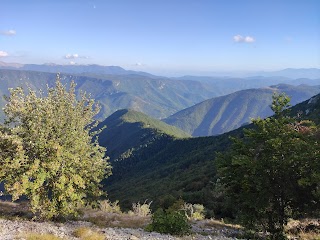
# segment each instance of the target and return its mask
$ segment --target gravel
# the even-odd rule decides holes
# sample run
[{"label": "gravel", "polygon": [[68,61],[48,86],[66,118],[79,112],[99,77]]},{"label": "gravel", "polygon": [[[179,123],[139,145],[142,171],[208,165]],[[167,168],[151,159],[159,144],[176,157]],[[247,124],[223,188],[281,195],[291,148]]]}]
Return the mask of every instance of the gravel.
[{"label": "gravel", "polygon": [[201,234],[198,233],[183,237],[176,237],[169,235],[161,234],[153,232],[147,232],[142,229],[122,228],[99,228],[91,223],[82,221],[72,221],[64,223],[46,222],[37,222],[21,220],[14,220],[0,219],[0,240],[16,240],[18,239],[23,240],[27,233],[41,233],[39,234],[49,233],[64,239],[76,240],[77,238],[73,236],[73,232],[80,227],[87,227],[106,236],[106,239],[111,240],[177,240],[181,239],[185,240],[200,239],[198,240],[207,239],[224,240],[237,239],[235,238],[230,238],[224,235],[223,232],[219,233],[215,232],[214,235],[207,231],[205,231]]}]

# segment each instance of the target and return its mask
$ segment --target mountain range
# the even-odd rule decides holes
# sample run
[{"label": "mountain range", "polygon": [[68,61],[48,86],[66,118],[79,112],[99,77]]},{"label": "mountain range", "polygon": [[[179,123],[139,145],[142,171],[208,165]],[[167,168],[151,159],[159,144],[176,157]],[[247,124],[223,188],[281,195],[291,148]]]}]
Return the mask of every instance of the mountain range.
[{"label": "mountain range", "polygon": [[[139,71],[127,70],[121,67],[117,66],[106,66],[94,64],[83,65],[73,64],[61,65],[53,63],[39,64],[31,64],[9,63],[0,61],[0,69],[30,70],[35,71],[55,73],[60,72],[60,73],[81,74],[89,73],[100,74],[124,75],[135,74],[158,78],[156,76],[146,72]],[[231,78],[238,77],[244,78],[253,77],[280,77],[294,79],[303,78],[316,79],[320,78],[320,68],[287,68],[282,70],[272,71],[256,71],[246,72],[236,71],[214,72],[209,72],[210,76],[221,78],[222,77],[227,77]],[[191,76],[183,76],[182,79],[190,77]]]},{"label": "mountain range", "polygon": [[[131,153],[121,159],[112,163],[113,167],[113,175],[104,182],[105,189],[107,190],[109,198],[113,200],[119,200],[123,208],[130,208],[132,202],[142,202],[146,200],[153,201],[153,206],[163,206],[171,203],[178,199],[182,199],[187,202],[204,204],[206,208],[208,216],[213,216],[218,217],[222,215],[228,215],[228,209],[224,209],[223,198],[218,180],[216,179],[215,158],[216,152],[225,151],[230,145],[230,136],[236,136],[241,137],[243,128],[252,127],[249,125],[218,136],[187,138],[171,138],[163,141],[159,138],[146,148],[133,149]],[[314,120],[319,123],[320,101],[320,94],[292,107],[291,111],[293,115],[302,114],[302,118]],[[114,135],[113,141],[119,141],[120,135]],[[121,132],[121,126],[118,126],[118,130],[114,129],[112,130]]]},{"label": "mountain range", "polygon": [[264,118],[272,115],[272,112],[269,106],[272,100],[272,96],[274,92],[285,93],[291,98],[291,104],[294,105],[307,99],[319,93],[320,91],[320,86],[311,86],[303,85],[295,86],[284,84],[280,84],[266,88],[242,90],[220,97],[209,99],[193,106],[180,111],[163,120],[164,122],[177,127],[190,134],[193,136],[206,136],[222,134],[222,133],[230,131],[250,122],[252,118]]},{"label": "mountain range", "polygon": [[95,64],[87,65],[62,65],[50,63],[48,64],[28,64],[10,63],[0,62],[0,69],[24,70],[31,71],[45,72],[54,73],[58,73],[83,74],[88,73],[101,74],[122,75],[126,75],[135,74],[144,76],[157,77],[153,75],[145,72],[138,71],[126,70],[118,66],[104,66]]},{"label": "mountain range", "polygon": [[[77,84],[76,89],[78,95],[81,91],[91,93],[91,97],[100,102],[102,108],[100,113],[97,117],[102,120],[117,110],[128,108],[143,112],[155,118],[164,118],[180,110],[217,95],[214,90],[214,86],[194,81],[183,81],[161,78],[154,79],[146,76],[136,75],[104,75],[99,77],[65,74],[59,74],[63,83],[69,83],[73,81]],[[46,85],[53,86],[56,78],[56,74],[52,73],[17,70],[0,69],[0,92],[1,96],[9,94],[8,88],[14,88],[21,85],[25,90],[28,86],[34,89],[46,90]],[[0,101],[0,106],[3,107],[5,103],[3,97]],[[0,118],[3,119],[3,114],[1,111]]]},{"label": "mountain range", "polygon": [[[91,93],[91,97],[100,102],[102,110],[98,117],[100,121],[99,128],[105,127],[98,136],[99,143],[107,148],[107,152],[113,167],[113,175],[103,182],[105,190],[112,201],[119,200],[122,207],[130,208],[133,202],[153,201],[153,207],[168,205],[181,197],[185,202],[205,204],[208,216],[215,216],[226,215],[227,209],[223,209],[223,198],[216,178],[215,159],[216,152],[226,150],[230,144],[230,136],[242,136],[242,129],[252,125],[243,126],[235,130],[230,130],[247,123],[249,117],[268,115],[268,107],[271,103],[270,97],[274,91],[285,92],[292,96],[293,104],[305,100],[301,103],[292,108],[292,114],[301,113],[305,119],[316,119],[319,124],[320,100],[320,94],[306,100],[310,96],[319,92],[320,79],[276,77],[251,77],[247,78],[215,77],[189,77],[177,79],[127,72],[123,69],[115,68],[99,72],[94,72],[95,67],[82,70],[77,66],[76,70],[71,67],[61,70],[66,71],[78,71],[61,73],[61,81],[67,84],[74,80],[77,85],[76,90],[78,95],[82,90]],[[46,89],[46,85],[53,86],[57,74],[43,71],[59,70],[53,65],[48,65],[40,69],[37,65],[27,66],[29,70],[23,70],[23,66],[13,66],[9,64],[0,68],[0,95],[8,94],[8,88],[13,88],[19,86],[35,89]],[[190,134],[159,120],[164,118],[179,120],[189,118],[181,121]],[[190,133],[196,136],[218,134],[226,131],[231,131],[217,136],[197,137],[191,137]],[[5,101],[1,98],[0,107],[4,107]],[[303,83],[309,85],[299,85]]]},{"label": "mountain range", "polygon": [[[198,78],[192,79],[178,79],[174,78],[158,77],[148,74],[142,74],[139,72],[132,72],[119,67],[59,65],[72,73],[74,67],[78,72],[87,71],[89,72],[79,74],[71,73],[61,74],[62,82],[67,83],[73,80],[77,83],[77,92],[83,91],[91,93],[92,98],[100,102],[102,108],[100,114],[96,117],[101,120],[109,116],[116,111],[120,109],[131,109],[142,112],[154,118],[163,119],[181,110],[192,106],[210,98],[221,96],[245,89],[260,87],[265,87],[283,82],[288,84],[297,85],[302,83],[310,85],[320,85],[320,79],[290,79],[278,77],[274,78],[272,77],[266,78],[262,77],[252,78],[210,78],[204,81]],[[54,72],[58,70],[56,65],[33,65],[5,64],[1,63],[3,69],[0,69],[0,92],[1,96],[9,94],[8,88],[13,88],[19,86],[26,88],[27,85],[34,89],[46,89],[46,85],[53,86],[56,77],[55,73],[42,72],[46,70]],[[27,68],[43,70],[39,71],[21,70],[23,67]],[[1,110],[5,103],[4,99],[0,97],[0,104]],[[96,68],[109,69],[109,70],[94,72]],[[0,111],[0,120],[4,118],[2,110]]]}]

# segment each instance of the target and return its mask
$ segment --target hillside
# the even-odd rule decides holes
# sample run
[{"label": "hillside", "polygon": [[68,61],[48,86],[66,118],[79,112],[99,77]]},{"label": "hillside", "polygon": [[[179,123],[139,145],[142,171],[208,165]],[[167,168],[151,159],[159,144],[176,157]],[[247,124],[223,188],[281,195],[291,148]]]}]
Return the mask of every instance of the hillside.
[{"label": "hillside", "polygon": [[294,106],[292,109],[293,110],[292,113],[294,115],[301,114],[301,117],[304,119],[312,120],[313,121],[317,124],[320,124],[320,117],[319,119],[320,113],[320,94],[318,94],[307,100]]},{"label": "hillside", "polygon": [[190,135],[177,128],[167,124],[159,120],[154,119],[140,112],[124,109],[114,113],[98,125],[98,129],[105,127],[99,136],[99,143],[103,146],[107,146],[107,153],[111,160],[112,161],[117,161],[129,156],[135,150],[147,147],[153,143],[153,142],[161,140],[170,141],[176,138],[186,138],[191,137]]},{"label": "hillside", "polygon": [[[105,75],[99,78],[95,77],[65,74],[60,74],[63,83],[69,83],[73,80],[77,84],[76,89],[77,93],[83,91],[91,94],[91,97],[100,102],[102,108],[98,118],[103,119],[119,109],[133,109],[145,113],[150,116],[157,118],[164,118],[182,109],[193,105],[216,95],[213,87],[210,88],[204,84],[194,81],[185,81],[173,80],[165,78],[159,78],[155,79],[147,76],[137,75]],[[17,70],[0,69],[0,92],[1,96],[8,95],[8,88],[14,88],[18,86],[25,88],[29,86],[34,89],[46,89],[46,85],[53,86],[57,74],[51,73]],[[4,105],[4,99],[0,99],[0,107]],[[0,119],[3,119],[3,112],[0,110]]]},{"label": "hillside", "polygon": [[113,175],[107,179],[105,184],[108,195],[112,200],[118,199],[124,207],[130,207],[132,202],[143,201],[147,199],[154,201],[155,206],[161,204],[167,201],[181,197],[188,202],[197,202],[209,206],[214,198],[213,193],[213,182],[215,174],[214,162],[215,152],[222,150],[227,146],[229,141],[227,136],[221,136],[217,137],[204,137],[200,138],[175,140],[171,139],[164,141],[158,140],[147,148],[139,149],[122,161],[113,162]]},{"label": "hillside", "polygon": [[320,87],[303,85],[296,86],[281,84],[269,88],[253,89],[239,91],[228,95],[210,99],[178,112],[163,120],[165,122],[171,125],[178,127],[194,136],[205,136],[216,135],[230,131],[250,122],[250,119],[259,117],[264,118],[273,114],[269,107],[272,97],[273,92],[284,92],[291,97],[291,104],[294,105],[307,99],[320,92]]},{"label": "hillside", "polygon": [[[310,85],[320,85],[320,79],[291,79],[280,77],[272,77],[268,78],[262,77],[241,78],[209,77],[200,77],[170,78],[155,76],[147,73],[131,71],[115,66],[81,65],[42,65],[0,64],[0,92],[1,96],[8,94],[8,88],[13,88],[19,86],[26,88],[27,85],[35,89],[45,89],[47,84],[53,86],[57,71],[69,73],[61,74],[62,81],[67,82],[74,80],[77,84],[77,92],[82,91],[90,93],[93,98],[101,103],[102,109],[98,117],[100,119],[104,119],[114,112],[120,109],[133,109],[145,113],[153,118],[163,119],[179,111],[211,98],[221,96],[245,89],[257,87],[266,87],[272,84],[287,83],[297,85],[302,83]],[[3,98],[0,98],[0,107],[2,108],[4,104]],[[3,114],[0,110],[0,122],[3,118]]]},{"label": "hillside", "polygon": [[[204,204],[208,210],[208,214],[212,216],[218,216],[222,213],[228,216],[228,210],[222,207],[223,197],[219,191],[219,184],[216,184],[215,173],[215,155],[217,151],[222,151],[228,148],[230,141],[230,136],[241,136],[243,127],[233,131],[217,136],[182,139],[170,139],[166,141],[157,140],[147,148],[139,149],[135,151],[123,161],[113,162],[113,175],[106,180],[105,185],[109,198],[116,200],[118,199],[123,206],[129,208],[132,202],[143,201],[147,199],[154,201],[154,206],[165,205],[177,199],[181,198],[188,202]],[[308,115],[302,114],[306,119],[320,112],[320,94],[310,100],[292,107],[292,114],[296,115],[299,111],[304,113],[308,112]],[[115,135],[113,139],[119,141]]]}]

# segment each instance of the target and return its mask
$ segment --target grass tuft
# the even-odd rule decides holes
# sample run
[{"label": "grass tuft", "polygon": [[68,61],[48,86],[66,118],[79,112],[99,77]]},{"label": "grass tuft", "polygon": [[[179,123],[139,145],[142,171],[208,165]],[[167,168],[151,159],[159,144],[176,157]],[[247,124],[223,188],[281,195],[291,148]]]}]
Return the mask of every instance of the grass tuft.
[{"label": "grass tuft", "polygon": [[85,227],[81,227],[77,229],[76,229],[73,234],[76,237],[81,239],[82,240],[104,240],[106,239],[104,235],[101,234],[92,230],[92,229]]},{"label": "grass tuft", "polygon": [[32,240],[62,240],[62,238],[60,238],[52,234],[47,234],[49,233],[44,234],[34,233],[27,233],[23,235],[23,238],[19,238],[17,239]]}]

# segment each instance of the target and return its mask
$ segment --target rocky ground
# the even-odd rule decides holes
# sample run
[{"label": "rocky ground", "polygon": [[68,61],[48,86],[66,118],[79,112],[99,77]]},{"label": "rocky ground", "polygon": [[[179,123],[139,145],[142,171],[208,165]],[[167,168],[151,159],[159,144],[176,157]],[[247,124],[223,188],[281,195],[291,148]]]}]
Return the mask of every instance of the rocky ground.
[{"label": "rocky ground", "polygon": [[14,220],[0,219],[0,239],[3,240],[25,239],[28,233],[38,233],[42,234],[49,233],[61,238],[73,240],[80,238],[74,237],[75,230],[84,227],[92,229],[94,231],[99,233],[109,240],[148,240],[187,239],[185,240],[192,239],[219,239],[223,240],[230,239],[237,239],[235,238],[225,236],[235,234],[230,229],[224,228],[213,228],[208,226],[206,227],[199,223],[193,225],[193,230],[198,233],[183,237],[175,237],[170,235],[166,235],[153,232],[147,232],[140,228],[136,229],[132,228],[120,228],[116,227],[100,228],[89,222],[79,221],[72,221],[65,223],[41,222],[37,222],[22,220]]}]

